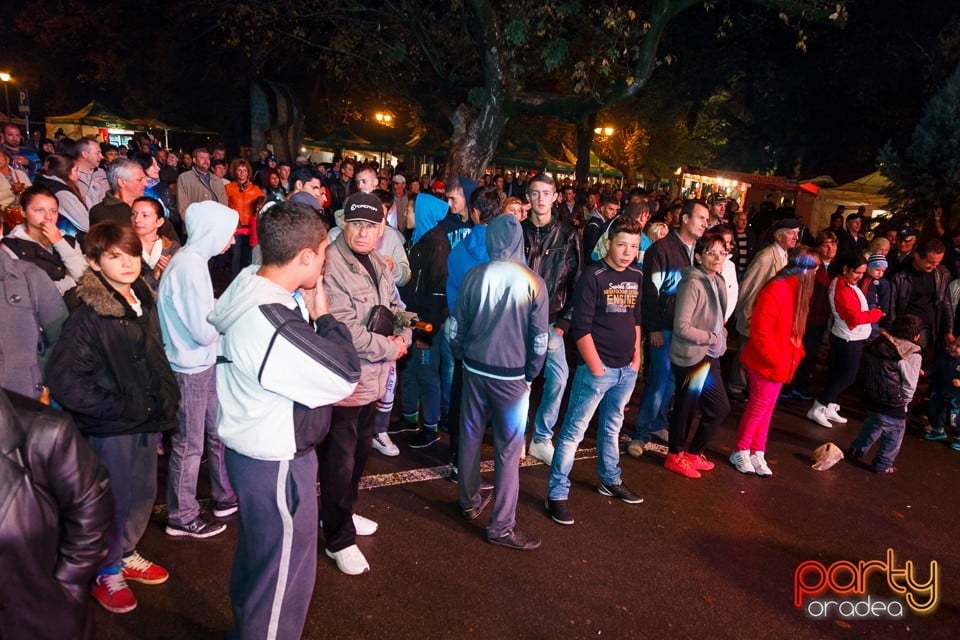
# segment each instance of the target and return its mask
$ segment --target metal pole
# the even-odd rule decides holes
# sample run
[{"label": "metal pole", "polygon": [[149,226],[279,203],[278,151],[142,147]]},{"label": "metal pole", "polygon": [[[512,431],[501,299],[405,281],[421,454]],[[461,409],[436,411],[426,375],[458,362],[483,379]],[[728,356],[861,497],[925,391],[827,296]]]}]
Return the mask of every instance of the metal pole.
[{"label": "metal pole", "polygon": [[8,118],[11,117],[9,97],[8,89],[8,85],[9,81],[4,81],[4,85],[6,105],[6,113]]}]

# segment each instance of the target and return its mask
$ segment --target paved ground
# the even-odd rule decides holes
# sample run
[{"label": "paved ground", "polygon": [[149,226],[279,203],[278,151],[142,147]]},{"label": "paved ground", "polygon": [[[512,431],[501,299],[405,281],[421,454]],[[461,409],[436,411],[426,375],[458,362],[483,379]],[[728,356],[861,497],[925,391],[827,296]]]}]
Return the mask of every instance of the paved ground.
[{"label": "paved ground", "polygon": [[[772,424],[768,457],[775,476],[767,479],[739,475],[726,461],[735,435],[739,406],[706,452],[718,465],[701,480],[689,480],[662,469],[662,455],[649,451],[640,461],[623,456],[624,481],[646,499],[642,505],[627,505],[596,494],[592,430],[572,476],[571,508],[578,522],[566,528],[551,522],[543,511],[548,468],[534,463],[522,468],[518,526],[544,540],[542,549],[527,554],[495,547],[485,542],[483,522],[465,523],[458,517],[456,486],[441,478],[406,482],[401,472],[423,468],[445,474],[446,445],[413,452],[400,441],[401,457],[388,459],[374,452],[367,470],[369,483],[383,485],[362,491],[357,511],[380,522],[380,532],[359,542],[373,571],[357,578],[340,574],[330,560],[321,557],[305,638],[875,638],[955,638],[960,627],[960,560],[956,551],[956,534],[960,529],[960,454],[941,443],[927,443],[914,432],[906,438],[895,475],[876,476],[864,467],[844,462],[826,473],[811,470],[810,451],[829,439],[844,448],[858,431],[864,415],[849,409],[850,424],[828,431],[803,418],[807,403],[781,402]],[[141,605],[129,615],[112,615],[97,609],[98,639],[221,638],[232,622],[226,585],[236,538],[233,525],[222,536],[206,541],[170,540],[164,535],[159,517],[142,540],[140,552],[170,568],[171,579],[162,586],[132,585]],[[822,562],[883,560],[893,548],[899,568],[911,560],[916,577],[927,580],[932,560],[938,563],[941,601],[934,613],[922,616],[909,611],[899,620],[843,620],[834,614],[817,621],[793,605],[794,571],[805,560]],[[903,603],[878,572],[866,582],[870,598]],[[849,576],[840,571],[836,582],[848,582]]]}]

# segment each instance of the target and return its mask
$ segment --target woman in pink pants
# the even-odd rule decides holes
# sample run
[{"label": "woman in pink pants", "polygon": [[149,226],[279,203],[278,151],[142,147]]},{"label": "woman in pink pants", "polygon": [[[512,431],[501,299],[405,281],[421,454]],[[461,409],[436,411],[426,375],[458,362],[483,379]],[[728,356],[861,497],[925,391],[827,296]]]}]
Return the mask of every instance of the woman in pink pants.
[{"label": "woman in pink pants", "polygon": [[756,301],[750,324],[750,337],[743,349],[741,362],[746,371],[749,388],[749,399],[740,422],[737,442],[730,461],[740,473],[768,476],[773,475],[765,459],[766,442],[771,419],[782,384],[790,381],[804,354],[802,343],[816,271],[820,264],[820,258],[814,250],[799,246],[790,255],[786,266],[763,287]]}]

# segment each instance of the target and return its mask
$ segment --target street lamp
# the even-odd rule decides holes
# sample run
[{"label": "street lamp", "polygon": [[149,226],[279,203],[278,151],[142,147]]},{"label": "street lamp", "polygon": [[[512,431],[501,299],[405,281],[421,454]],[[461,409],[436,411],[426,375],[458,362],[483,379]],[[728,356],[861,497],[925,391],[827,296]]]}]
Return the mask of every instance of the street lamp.
[{"label": "street lamp", "polygon": [[[598,127],[594,129],[594,133],[603,137],[604,138],[608,138],[615,133],[615,128],[608,126],[606,127]],[[598,162],[598,184],[602,182],[603,175],[602,162],[598,153],[597,152]]]},{"label": "street lamp", "polygon": [[4,84],[4,89],[6,104],[6,113],[8,118],[11,116],[10,111],[10,106],[8,90],[8,85],[12,78],[10,74],[5,72],[0,72],[0,79]]},{"label": "street lamp", "polygon": [[383,112],[378,112],[375,114],[375,118],[379,124],[386,126],[392,126],[393,122],[393,117],[391,114]]}]

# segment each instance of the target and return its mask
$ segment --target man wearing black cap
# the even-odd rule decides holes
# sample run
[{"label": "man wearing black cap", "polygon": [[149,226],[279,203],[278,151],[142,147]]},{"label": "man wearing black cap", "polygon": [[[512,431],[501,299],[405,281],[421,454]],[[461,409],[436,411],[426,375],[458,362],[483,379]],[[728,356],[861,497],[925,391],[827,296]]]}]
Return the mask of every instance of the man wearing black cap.
[{"label": "man wearing black cap", "polygon": [[887,258],[889,267],[885,275],[886,278],[891,279],[897,272],[911,264],[913,254],[918,238],[918,233],[913,227],[906,225],[899,229],[895,243],[888,254]]},{"label": "man wearing black cap", "polygon": [[791,218],[777,221],[773,226],[774,242],[765,248],[759,251],[748,267],[740,284],[739,297],[735,313],[737,320],[737,331],[739,335],[739,348],[732,367],[728,390],[731,396],[737,399],[743,399],[746,386],[746,381],[739,363],[739,356],[748,338],[753,307],[760,290],[776,273],[786,265],[789,252],[797,246],[801,224],[799,220]]},{"label": "man wearing black cap", "polygon": [[319,473],[321,488],[320,518],[323,523],[326,554],[335,560],[340,570],[352,576],[369,570],[369,565],[355,543],[357,535],[370,535],[376,531],[377,523],[352,513],[358,485],[371,448],[374,432],[376,403],[384,394],[391,365],[404,356],[411,341],[411,331],[407,328],[398,335],[384,335],[368,325],[377,305],[389,306],[398,295],[392,274],[385,260],[374,248],[384,232],[383,208],[377,195],[359,192],[348,197],[344,203],[344,230],[327,249],[324,286],[331,315],[348,327],[361,362],[360,380],[353,394],[333,408],[329,434],[319,449]]}]

